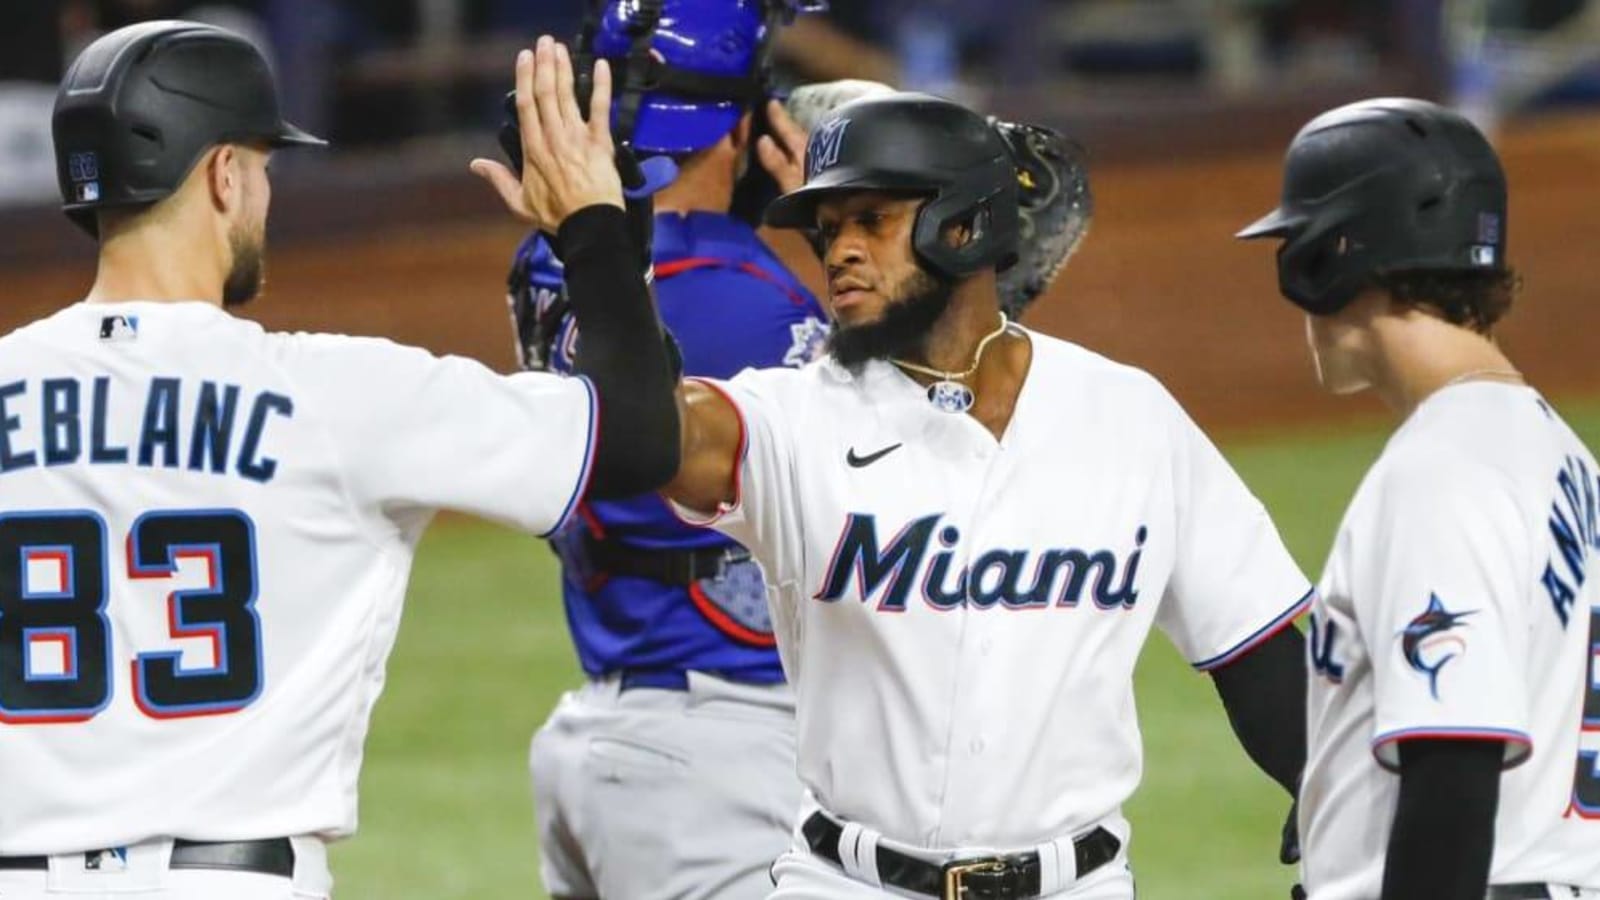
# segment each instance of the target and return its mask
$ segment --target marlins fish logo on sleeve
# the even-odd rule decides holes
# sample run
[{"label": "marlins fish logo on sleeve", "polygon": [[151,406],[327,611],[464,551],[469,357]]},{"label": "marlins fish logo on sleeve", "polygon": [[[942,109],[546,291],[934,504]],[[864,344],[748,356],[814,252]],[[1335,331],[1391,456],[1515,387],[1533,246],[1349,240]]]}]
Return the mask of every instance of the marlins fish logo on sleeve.
[{"label": "marlins fish logo on sleeve", "polygon": [[1411,620],[1400,633],[1402,653],[1407,663],[1413,670],[1428,676],[1431,695],[1438,700],[1438,676],[1447,663],[1466,652],[1466,641],[1456,630],[1467,616],[1471,615],[1476,611],[1449,612],[1435,592],[1431,593],[1426,610]]}]

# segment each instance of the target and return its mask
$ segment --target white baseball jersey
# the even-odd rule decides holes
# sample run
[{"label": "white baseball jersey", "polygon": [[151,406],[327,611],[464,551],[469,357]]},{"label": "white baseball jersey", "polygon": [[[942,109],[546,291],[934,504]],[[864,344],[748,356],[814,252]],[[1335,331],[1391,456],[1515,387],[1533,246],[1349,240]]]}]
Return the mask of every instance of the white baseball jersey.
[{"label": "white baseball jersey", "polygon": [[1405,739],[1438,737],[1505,741],[1508,773],[1502,778],[1492,883],[1549,882],[1600,888],[1600,699],[1600,580],[1587,580],[1596,559],[1599,468],[1593,456],[1536,392],[1525,387],[1479,382],[1449,386],[1426,399],[1397,431],[1359,488],[1341,526],[1314,604],[1309,649],[1313,671],[1309,709],[1309,754],[1300,805],[1306,887],[1314,900],[1369,900],[1379,895],[1399,786],[1397,745]]},{"label": "white baseball jersey", "polygon": [[77,304],[0,340],[0,854],[42,854],[130,844],[152,836],[223,840],[317,833],[335,838],[355,828],[357,776],[369,714],[380,692],[416,542],[434,510],[450,507],[544,533],[563,520],[585,480],[593,441],[594,403],[587,381],[543,375],[498,376],[478,364],[366,338],[273,334],[203,303]]},{"label": "white baseball jersey", "polygon": [[923,388],[886,362],[870,363],[857,378],[829,359],[802,370],[746,371],[721,387],[739,410],[745,428],[737,498],[715,525],[751,549],[764,568],[780,652],[797,694],[799,772],[821,806],[903,843],[930,848],[1017,848],[1069,835],[1115,815],[1141,777],[1141,749],[1132,689],[1133,668],[1150,628],[1158,624],[1197,668],[1208,669],[1232,660],[1293,619],[1308,604],[1308,583],[1289,556],[1262,506],[1165,390],[1152,377],[1059,340],[1028,331],[1034,354],[1011,421],[1001,441],[971,417],[935,410]]}]

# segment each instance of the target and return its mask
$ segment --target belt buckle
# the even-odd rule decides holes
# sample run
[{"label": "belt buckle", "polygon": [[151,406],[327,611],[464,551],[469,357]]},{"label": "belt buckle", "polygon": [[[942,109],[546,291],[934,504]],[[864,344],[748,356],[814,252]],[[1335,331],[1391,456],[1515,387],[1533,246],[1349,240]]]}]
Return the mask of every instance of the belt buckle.
[{"label": "belt buckle", "polygon": [[995,876],[1002,875],[1009,871],[1010,866],[1006,860],[997,858],[988,858],[978,860],[954,861],[946,864],[943,868],[943,892],[940,900],[967,900],[966,893],[969,887],[967,880],[969,876]]}]

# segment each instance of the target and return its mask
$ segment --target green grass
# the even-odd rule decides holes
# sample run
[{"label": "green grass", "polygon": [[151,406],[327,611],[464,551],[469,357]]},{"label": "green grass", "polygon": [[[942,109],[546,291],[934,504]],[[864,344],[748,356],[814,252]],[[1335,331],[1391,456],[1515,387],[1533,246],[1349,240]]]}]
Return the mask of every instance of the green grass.
[{"label": "green grass", "polygon": [[[362,779],[361,832],[332,853],[340,898],[450,899],[541,898],[533,822],[525,761],[529,737],[560,695],[580,680],[556,597],[552,557],[537,540],[486,525],[452,520],[431,529],[418,556],[400,639],[390,665],[389,685],[376,711]],[[1287,798],[1252,767],[1232,737],[1208,679],[1189,670],[1163,638],[1155,637],[1148,646],[1136,681],[1147,760],[1143,785],[1127,810],[1134,823],[1133,860],[1143,899],[1190,900],[1285,897],[1293,873],[1274,861]],[[1380,422],[1370,427],[1258,435],[1223,444],[1227,455],[1271,511],[1293,554],[1312,578],[1318,575],[1341,513],[1361,475],[1380,450],[1389,426]],[[1558,404],[1590,446],[1600,446],[1600,404]]]}]

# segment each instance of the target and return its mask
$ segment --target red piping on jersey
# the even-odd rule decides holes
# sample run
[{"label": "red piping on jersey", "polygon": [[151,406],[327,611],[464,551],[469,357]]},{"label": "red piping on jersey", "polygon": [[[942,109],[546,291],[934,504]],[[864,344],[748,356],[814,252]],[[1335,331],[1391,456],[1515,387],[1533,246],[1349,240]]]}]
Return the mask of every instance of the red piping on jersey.
[{"label": "red piping on jersey", "polygon": [[19,726],[26,725],[41,725],[78,723],[88,721],[100,713],[96,711],[83,713],[69,713],[35,716],[18,716],[10,714],[0,713],[0,724]]},{"label": "red piping on jersey", "polygon": [[710,268],[719,268],[736,270],[776,287],[787,295],[792,303],[798,306],[805,306],[808,300],[806,296],[771,273],[751,262],[738,262],[710,257],[689,257],[656,264],[654,270],[657,279],[669,278],[686,272]]},{"label": "red piping on jersey", "polygon": [[[575,511],[577,516],[581,519],[583,526],[598,540],[604,540],[606,536],[605,528],[593,511],[586,500],[579,504]],[[601,589],[610,579],[610,574],[602,572],[593,572],[584,582],[583,590],[587,593],[594,593]]]},{"label": "red piping on jersey", "polygon": [[1310,609],[1316,596],[1316,589],[1313,587],[1292,606],[1253,634],[1233,647],[1210,659],[1190,664],[1198,671],[1210,673],[1230,665],[1289,627]]},{"label": "red piping on jersey", "polygon": [[1502,764],[1502,771],[1518,767],[1531,756],[1532,740],[1528,734],[1516,730],[1489,728],[1455,728],[1444,726],[1428,726],[1397,730],[1380,735],[1371,742],[1371,750],[1376,762],[1384,769],[1391,772],[1398,772],[1399,768],[1385,761],[1378,751],[1387,746],[1413,740],[1471,741],[1501,743],[1510,747],[1521,746],[1525,751],[1519,754],[1509,753]]},{"label": "red piping on jersey", "polygon": [[601,540],[606,539],[606,530],[586,500],[577,507],[577,513],[594,538]]}]

